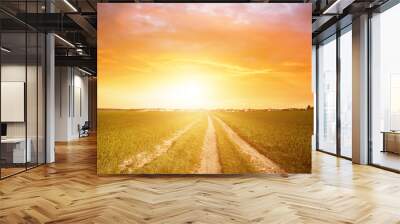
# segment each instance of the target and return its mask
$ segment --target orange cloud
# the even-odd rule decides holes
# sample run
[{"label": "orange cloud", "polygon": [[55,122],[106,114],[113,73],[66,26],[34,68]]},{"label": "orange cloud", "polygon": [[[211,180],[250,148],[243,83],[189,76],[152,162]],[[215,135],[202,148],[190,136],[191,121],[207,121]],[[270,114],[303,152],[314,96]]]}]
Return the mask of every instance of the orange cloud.
[{"label": "orange cloud", "polygon": [[194,86],[193,81],[202,87],[203,95],[208,101],[202,107],[250,107],[259,108],[303,106],[312,104],[311,81],[311,4],[266,4],[260,3],[238,4],[159,4],[155,3],[137,4],[121,4],[99,3],[98,8],[98,34],[99,106],[121,108],[154,107],[165,106],[165,98],[154,96],[161,93],[156,89],[165,89],[182,88],[177,84]]}]

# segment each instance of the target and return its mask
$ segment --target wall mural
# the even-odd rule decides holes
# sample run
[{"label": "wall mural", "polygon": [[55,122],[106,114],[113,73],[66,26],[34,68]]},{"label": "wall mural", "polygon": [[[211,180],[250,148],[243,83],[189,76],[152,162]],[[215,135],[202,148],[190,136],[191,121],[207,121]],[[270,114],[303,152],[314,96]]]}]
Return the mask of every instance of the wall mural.
[{"label": "wall mural", "polygon": [[98,174],[174,174],[303,173],[311,173],[311,141],[313,125],[313,103],[311,79],[311,4],[286,4],[250,3],[246,4],[196,3],[179,4],[135,3],[118,4],[103,3],[98,6]]}]

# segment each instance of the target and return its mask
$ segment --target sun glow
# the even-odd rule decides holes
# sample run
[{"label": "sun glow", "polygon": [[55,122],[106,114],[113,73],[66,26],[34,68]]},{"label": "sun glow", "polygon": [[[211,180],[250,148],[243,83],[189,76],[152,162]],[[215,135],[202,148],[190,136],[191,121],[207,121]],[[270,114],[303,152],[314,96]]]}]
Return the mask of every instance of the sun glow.
[{"label": "sun glow", "polygon": [[167,87],[165,91],[164,90],[165,96],[164,94],[163,100],[167,101],[173,108],[186,109],[199,109],[207,107],[207,103],[206,90],[205,86],[200,82],[191,80],[192,81],[186,81]]},{"label": "sun glow", "polygon": [[[99,7],[98,26],[99,42],[98,53],[98,108],[129,109],[155,108],[163,109],[253,109],[305,107],[313,104],[311,81],[311,23],[311,6],[289,4],[283,6],[272,4],[261,4],[256,7],[251,4],[170,4],[107,4]],[[299,13],[292,13],[292,9]]]}]

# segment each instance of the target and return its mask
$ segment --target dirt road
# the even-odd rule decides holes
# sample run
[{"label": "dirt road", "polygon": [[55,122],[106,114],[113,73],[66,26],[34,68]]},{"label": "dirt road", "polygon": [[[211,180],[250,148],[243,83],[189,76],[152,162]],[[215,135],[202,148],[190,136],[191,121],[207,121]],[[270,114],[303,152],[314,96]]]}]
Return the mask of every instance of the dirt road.
[{"label": "dirt road", "polygon": [[221,166],[219,161],[219,157],[217,145],[216,135],[215,130],[212,119],[211,118],[209,114],[208,116],[208,126],[205,137],[204,138],[204,142],[202,150],[200,166],[196,173],[203,174],[216,174],[221,173]]}]

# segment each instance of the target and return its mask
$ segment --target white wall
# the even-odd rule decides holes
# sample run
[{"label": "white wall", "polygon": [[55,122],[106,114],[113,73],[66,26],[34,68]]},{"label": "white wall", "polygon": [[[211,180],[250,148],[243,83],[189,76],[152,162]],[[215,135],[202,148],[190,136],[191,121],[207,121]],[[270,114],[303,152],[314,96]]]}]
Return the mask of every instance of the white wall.
[{"label": "white wall", "polygon": [[[8,64],[10,65],[2,65],[1,68],[1,81],[18,81],[25,82],[25,63],[24,65],[12,64],[14,65]],[[7,123],[7,137],[25,137],[25,123],[23,122],[14,122],[10,123]],[[5,110],[8,108],[1,108],[1,110]]]},{"label": "white wall", "polygon": [[[89,99],[88,82],[88,78],[87,76],[83,76],[84,74],[80,72],[77,74],[79,75],[75,75],[75,86],[79,87],[81,90],[81,107],[82,111],[80,115],[81,116],[76,116],[77,118],[76,123],[72,124],[76,127],[79,123],[82,126],[85,122],[89,120],[89,108],[88,110],[89,104]],[[74,136],[78,138],[79,136],[79,134],[80,133],[76,132]],[[75,130],[77,131],[77,127]],[[75,114],[78,115],[78,113]]]},{"label": "white wall", "polygon": [[70,72],[69,68],[65,67],[56,67],[55,70],[55,141],[68,141],[69,125],[68,121],[69,113],[69,94],[68,96],[69,90],[69,85],[71,81]]},{"label": "white wall", "polygon": [[[10,81],[26,82],[25,78],[26,74],[26,69],[25,65],[11,64],[6,64],[1,66],[1,81],[5,82]],[[36,67],[32,66],[27,66],[28,82],[29,87],[27,89],[27,106],[34,109],[36,111],[37,100],[36,97],[36,79],[30,76],[33,74],[36,76]],[[25,137],[25,122],[8,122],[7,129],[7,133],[9,137]],[[27,117],[28,123],[28,138],[30,133],[34,132],[36,137],[36,123],[37,117],[36,113],[31,113],[33,111],[28,109]],[[8,108],[2,108],[2,110],[6,110]],[[32,131],[30,131],[30,127],[32,127]],[[32,121],[35,124],[31,124]]]},{"label": "white wall", "polygon": [[79,138],[78,125],[83,125],[85,121],[88,121],[88,78],[81,72],[75,68],[69,67],[56,67],[56,80],[55,87],[56,85],[55,98],[55,139],[57,141],[70,141]]}]

